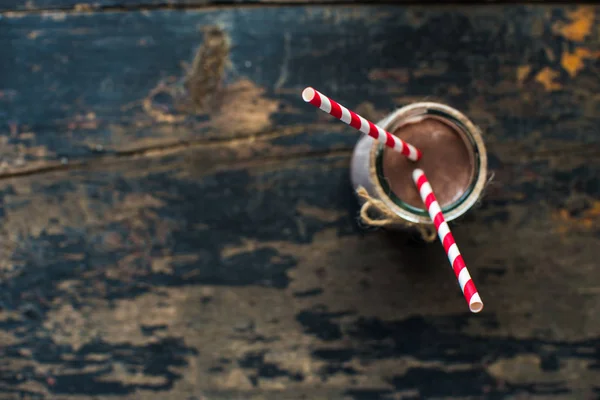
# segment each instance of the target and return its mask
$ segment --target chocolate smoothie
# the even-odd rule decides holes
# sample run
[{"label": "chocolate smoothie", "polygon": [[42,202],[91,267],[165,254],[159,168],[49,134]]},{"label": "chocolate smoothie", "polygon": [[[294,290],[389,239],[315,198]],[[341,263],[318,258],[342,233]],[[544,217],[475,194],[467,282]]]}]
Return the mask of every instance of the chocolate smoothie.
[{"label": "chocolate smoothie", "polygon": [[412,144],[422,151],[422,158],[417,162],[410,161],[403,155],[386,147],[383,154],[383,173],[391,189],[396,196],[407,204],[422,209],[424,205],[412,179],[412,173],[415,168],[423,169],[428,178],[439,203],[442,208],[447,207],[458,200],[468,188],[473,177],[474,168],[472,156],[459,133],[449,125],[432,118],[427,118],[421,121],[404,125],[397,129],[394,134],[407,142]]}]

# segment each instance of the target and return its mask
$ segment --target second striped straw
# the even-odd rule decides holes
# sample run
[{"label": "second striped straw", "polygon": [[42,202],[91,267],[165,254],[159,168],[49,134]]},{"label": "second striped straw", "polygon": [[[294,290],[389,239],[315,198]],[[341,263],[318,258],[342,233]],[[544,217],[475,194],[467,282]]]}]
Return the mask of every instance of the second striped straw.
[{"label": "second striped straw", "polygon": [[437,231],[438,236],[444,248],[464,296],[469,306],[471,312],[476,313],[480,312],[483,308],[483,303],[479,295],[452,234],[446,221],[428,180],[422,169],[415,169],[413,173],[413,179],[416,185],[420,195],[433,222]]},{"label": "second striped straw", "polygon": [[304,101],[310,103],[345,123],[362,132],[378,140],[394,150],[404,155],[412,161],[418,161],[421,157],[421,151],[412,145],[407,143],[357,114],[310,87],[306,87],[302,93],[302,97]]}]

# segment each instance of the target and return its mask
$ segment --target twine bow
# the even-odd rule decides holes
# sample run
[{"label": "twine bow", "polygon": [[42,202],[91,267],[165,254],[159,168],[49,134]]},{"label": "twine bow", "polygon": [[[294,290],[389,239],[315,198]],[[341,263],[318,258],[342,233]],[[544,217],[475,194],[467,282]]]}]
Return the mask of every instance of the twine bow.
[{"label": "twine bow", "polygon": [[[383,227],[393,225],[402,225],[400,226],[415,228],[419,233],[424,241],[429,242],[433,242],[437,235],[437,233],[433,225],[427,224],[419,224],[410,222],[400,217],[391,211],[387,205],[380,200],[370,196],[364,187],[359,187],[356,192],[357,196],[364,202],[360,210],[360,216],[364,223],[372,226]],[[374,218],[369,215],[369,211],[376,211],[378,215]]]}]

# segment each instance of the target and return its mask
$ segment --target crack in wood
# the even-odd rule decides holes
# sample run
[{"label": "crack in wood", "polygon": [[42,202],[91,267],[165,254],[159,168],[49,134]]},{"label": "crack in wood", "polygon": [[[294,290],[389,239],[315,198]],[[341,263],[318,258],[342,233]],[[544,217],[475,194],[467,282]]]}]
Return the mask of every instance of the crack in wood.
[{"label": "crack in wood", "polygon": [[[235,148],[241,146],[247,146],[252,143],[263,142],[302,133],[310,129],[323,129],[323,126],[301,126],[287,129],[283,131],[267,133],[241,138],[220,139],[180,141],[168,144],[164,144],[123,151],[117,151],[112,154],[100,155],[90,160],[78,160],[66,162],[62,161],[51,161],[44,164],[0,173],[0,180],[41,174],[60,171],[67,171],[98,166],[142,158],[156,158],[192,150],[197,150],[213,148]],[[263,162],[274,162],[318,157],[330,154],[350,154],[351,149],[331,149],[333,150],[310,151],[282,156],[268,156],[255,160],[219,164],[219,166],[234,165],[259,165]]]}]

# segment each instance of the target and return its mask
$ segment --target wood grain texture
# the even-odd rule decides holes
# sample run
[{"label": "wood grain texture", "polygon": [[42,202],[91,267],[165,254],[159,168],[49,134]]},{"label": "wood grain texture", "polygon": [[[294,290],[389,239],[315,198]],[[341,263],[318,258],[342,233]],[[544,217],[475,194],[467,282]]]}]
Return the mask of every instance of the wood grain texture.
[{"label": "wood grain texture", "polygon": [[[599,37],[594,20],[600,16],[600,8],[514,6],[493,8],[321,7],[127,13],[67,14],[54,18],[38,15],[3,18],[0,40],[10,55],[1,67],[5,175],[0,184],[0,388],[4,398],[91,399],[291,399],[504,398],[595,398],[600,392],[596,373],[600,364],[600,303],[597,264],[600,235]],[[426,98],[445,102],[465,112],[484,130],[494,176],[480,205],[452,227],[487,307],[481,315],[469,315],[441,247],[421,243],[411,236],[362,229],[356,222],[357,211],[348,176],[349,158],[357,133],[300,101],[299,92],[308,84],[374,119],[400,105]],[[218,67],[225,47],[231,61],[222,85],[209,80],[182,81],[180,61],[194,65],[194,55],[204,39],[212,43],[202,51]],[[176,105],[156,99],[148,113],[142,101],[160,83],[179,99]],[[206,84],[216,91],[192,100],[191,89]],[[241,121],[223,111],[222,105],[233,103]],[[57,165],[12,178],[8,173]],[[53,41],[39,42],[44,36],[31,31],[52,32]],[[208,27],[218,22],[228,40]],[[113,82],[111,91],[99,90],[106,78]],[[25,67],[30,63],[40,65],[39,76]],[[153,44],[150,50],[137,45],[142,38]],[[11,161],[10,145],[22,161]],[[260,42],[263,55],[249,50]],[[73,30],[87,36],[78,43]]]},{"label": "wood grain texture", "polygon": [[[367,1],[363,0],[95,0],[89,1],[67,0],[3,0],[0,4],[0,11],[24,11],[57,10],[89,11],[110,10],[134,10],[142,8],[183,8],[217,6],[246,5],[310,5],[322,3],[333,4],[389,4],[393,3],[404,4],[438,4],[445,2],[439,0],[371,0]],[[444,3],[449,4],[492,4],[513,3],[509,0],[452,0]],[[551,3],[547,0],[529,0],[521,3]]]},{"label": "wood grain texture", "polygon": [[[522,120],[560,117],[572,122],[595,112],[596,99],[568,102],[562,89],[566,85],[597,87],[594,75],[599,50],[593,39],[598,36],[597,8],[502,7],[429,8],[358,7],[330,8],[286,8],[106,13],[15,15],[3,18],[0,50],[4,56],[0,78],[0,139],[2,143],[0,171],[10,173],[110,155],[129,154],[159,147],[254,136],[323,121],[339,131],[339,123],[316,113],[299,113],[298,100],[302,87],[311,84],[351,108],[368,102],[383,113],[415,99],[440,98],[472,114],[479,112],[491,116],[481,123],[496,123],[492,119],[510,118],[515,125],[501,140],[518,140],[523,135]],[[523,91],[536,93],[525,107],[516,106]],[[498,102],[482,108],[482,97],[493,93]],[[544,138],[560,138],[564,131],[542,132]],[[586,132],[579,131],[575,134],[593,140]],[[594,123],[579,129],[594,129]]]}]

